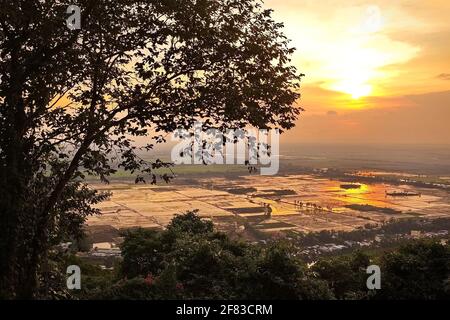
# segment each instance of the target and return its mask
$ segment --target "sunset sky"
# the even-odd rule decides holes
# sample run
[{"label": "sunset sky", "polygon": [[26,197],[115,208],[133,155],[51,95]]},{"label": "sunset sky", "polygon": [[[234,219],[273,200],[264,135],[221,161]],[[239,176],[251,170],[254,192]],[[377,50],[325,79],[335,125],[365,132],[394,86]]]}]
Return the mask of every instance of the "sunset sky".
[{"label": "sunset sky", "polygon": [[293,142],[348,143],[393,143],[450,144],[450,0],[422,0],[378,1],[338,0],[266,0],[264,5],[275,10],[274,15],[277,21],[285,22],[285,32],[297,49],[293,62],[306,76],[303,81],[301,106],[307,109],[295,129],[285,135],[285,141]]}]

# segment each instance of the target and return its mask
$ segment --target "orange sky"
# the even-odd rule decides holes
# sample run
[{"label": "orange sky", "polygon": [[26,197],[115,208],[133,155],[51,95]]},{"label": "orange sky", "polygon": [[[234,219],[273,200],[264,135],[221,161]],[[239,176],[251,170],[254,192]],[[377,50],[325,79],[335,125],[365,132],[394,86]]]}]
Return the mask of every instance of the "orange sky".
[{"label": "orange sky", "polygon": [[303,81],[301,105],[307,110],[294,130],[286,134],[284,140],[291,142],[358,143],[395,143],[450,144],[450,0],[422,0],[374,1],[340,0],[266,0],[265,5],[275,10],[275,19],[285,23],[285,32],[297,49],[293,62],[306,76]]}]

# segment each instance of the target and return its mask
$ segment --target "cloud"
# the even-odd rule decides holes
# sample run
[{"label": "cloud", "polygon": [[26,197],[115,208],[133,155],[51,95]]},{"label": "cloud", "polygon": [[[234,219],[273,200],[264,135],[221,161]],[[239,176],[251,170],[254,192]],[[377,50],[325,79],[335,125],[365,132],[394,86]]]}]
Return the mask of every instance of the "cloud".
[{"label": "cloud", "polygon": [[300,70],[308,76],[307,82],[316,84],[325,89],[342,92],[355,98],[367,96],[394,96],[446,90],[448,84],[435,76],[446,71],[447,59],[450,49],[448,42],[450,27],[447,16],[450,8],[450,1],[446,0],[421,1],[417,0],[379,0],[370,2],[359,0],[325,0],[319,1],[279,0],[265,0],[266,6],[274,8],[275,19],[285,23],[285,34],[292,40],[291,45],[297,48],[293,61]]},{"label": "cloud", "polygon": [[336,112],[337,111],[331,110],[327,112],[327,115],[332,116],[336,116],[339,114]]},{"label": "cloud", "polygon": [[441,73],[443,74],[439,74],[437,77],[438,79],[445,80],[450,80],[450,73]]}]

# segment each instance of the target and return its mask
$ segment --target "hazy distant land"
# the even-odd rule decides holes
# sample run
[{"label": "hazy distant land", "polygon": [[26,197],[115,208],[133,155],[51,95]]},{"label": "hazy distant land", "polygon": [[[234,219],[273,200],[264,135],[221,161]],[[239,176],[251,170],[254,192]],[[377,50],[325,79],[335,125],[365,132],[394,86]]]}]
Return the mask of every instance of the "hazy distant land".
[{"label": "hazy distant land", "polygon": [[[164,228],[175,214],[198,209],[201,216],[212,219],[220,230],[251,241],[257,241],[294,232],[306,233],[330,230],[347,232],[383,224],[393,220],[450,218],[450,163],[450,150],[442,147],[370,147],[365,149],[355,146],[336,146],[331,147],[305,146],[297,149],[281,150],[280,173],[276,176],[261,176],[257,174],[249,174],[245,166],[177,166],[173,169],[177,176],[169,185],[161,181],[158,185],[134,184],[133,176],[119,172],[107,186],[93,182],[96,188],[113,192],[111,199],[101,204],[102,215],[89,218],[89,229],[96,241],[112,241],[113,236],[118,236],[118,230],[134,227]],[[403,197],[388,197],[385,192],[398,190],[417,193],[421,196]],[[342,184],[350,181],[360,183],[361,189],[343,189]],[[265,205],[269,205],[272,212],[271,217],[267,217]]]}]

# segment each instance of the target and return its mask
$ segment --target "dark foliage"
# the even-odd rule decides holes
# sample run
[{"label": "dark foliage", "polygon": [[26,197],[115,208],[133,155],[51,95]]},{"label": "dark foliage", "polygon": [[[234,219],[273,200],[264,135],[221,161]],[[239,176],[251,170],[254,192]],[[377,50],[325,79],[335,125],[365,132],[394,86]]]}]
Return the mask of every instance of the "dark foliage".
[{"label": "dark foliage", "polygon": [[[229,239],[226,235],[211,229],[211,221],[203,220],[193,211],[175,218],[170,225],[180,227],[157,231],[138,229],[127,232],[122,247],[123,259],[118,261],[113,270],[104,270],[90,262],[71,256],[62,257],[55,254],[46,269],[47,289],[40,291],[40,297],[56,299],[136,299],[140,300],[165,299],[307,299],[312,300],[335,299],[367,300],[378,299],[420,300],[433,299],[450,299],[450,289],[449,246],[433,241],[413,241],[394,250],[372,254],[361,252],[329,258],[325,256],[309,267],[298,257],[295,249],[287,242],[278,240],[266,245],[257,245]],[[67,292],[63,278],[64,268],[69,264],[79,265],[82,270],[82,290]],[[381,290],[368,290],[366,283],[368,276],[365,269],[372,264],[381,266]]]},{"label": "dark foliage", "polygon": [[[179,128],[191,128],[195,120],[204,119],[207,127],[225,129],[251,125],[261,128],[276,127],[282,129],[290,129],[302,109],[292,106],[298,97],[300,75],[290,63],[290,57],[293,52],[281,30],[281,24],[274,22],[270,10],[264,10],[258,0],[161,0],[157,1],[119,0],[75,0],[70,3],[81,8],[81,30],[70,30],[66,25],[67,2],[58,0],[9,0],[1,2],[0,25],[0,295],[11,298],[32,298],[37,291],[40,267],[54,240],[69,236],[76,237],[86,215],[95,214],[90,205],[102,200],[105,196],[87,190],[82,183],[86,174],[96,175],[104,182],[119,167],[137,174],[136,182],[163,180],[168,183],[173,176],[168,174],[158,176],[155,170],[171,165],[160,161],[148,162],[141,159],[133,142],[135,136],[152,136],[155,143],[163,142],[167,133]],[[145,150],[154,146],[150,141]]]},{"label": "dark foliage", "polygon": [[[118,278],[100,291],[95,289],[84,297],[107,299],[307,299],[315,300],[328,299],[450,299],[448,283],[450,275],[449,260],[449,246],[432,241],[414,241],[398,249],[375,255],[371,255],[361,252],[329,258],[322,258],[310,268],[297,256],[295,249],[288,243],[279,240],[263,246],[231,240],[225,235],[212,230],[210,221],[203,221],[193,211],[176,217],[167,230],[159,232],[139,229],[127,233],[122,247],[123,257]],[[368,290],[366,282],[368,277],[366,270],[372,264],[379,265],[382,273],[381,290]],[[172,228],[176,224],[181,228]]]},{"label": "dark foliage", "polygon": [[385,273],[383,280],[384,285],[383,289],[377,297],[383,299],[443,299],[450,299],[450,291],[448,285],[450,278],[450,246],[443,246],[435,242],[421,242],[419,243],[409,244],[404,246],[397,251],[384,255],[381,260],[381,266]]},{"label": "dark foliage", "polygon": [[[324,299],[333,297],[325,282],[314,278],[303,263],[295,258],[292,248],[284,243],[275,243],[266,248],[231,240],[224,234],[213,231],[211,222],[201,220],[193,211],[174,219],[165,231],[159,232],[140,229],[129,232],[126,236],[123,245],[122,279],[134,279],[132,283],[136,285],[146,280],[152,289],[147,298],[227,299]],[[118,286],[126,291],[130,283],[121,281]],[[109,298],[114,294],[108,291],[103,298]]]}]

